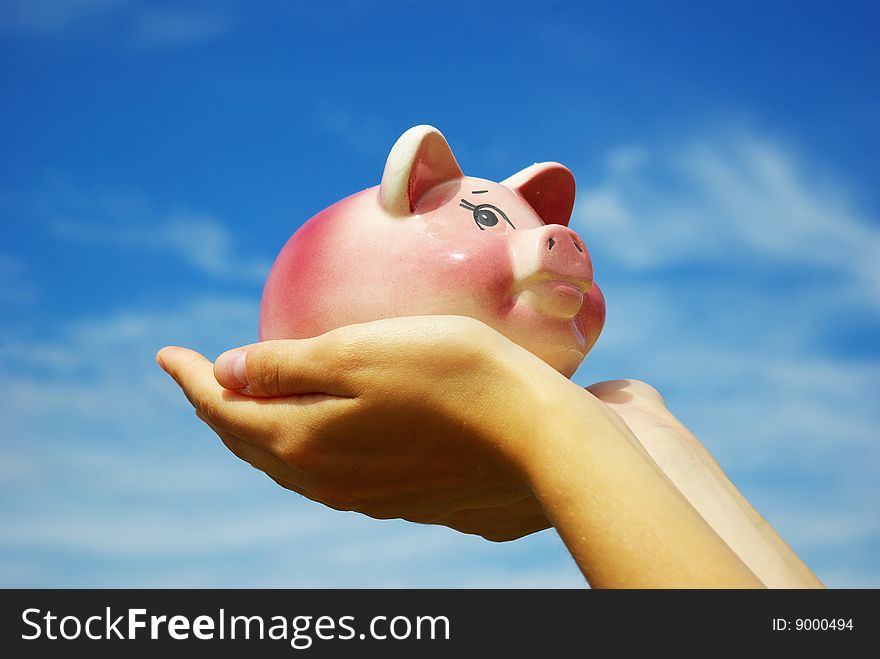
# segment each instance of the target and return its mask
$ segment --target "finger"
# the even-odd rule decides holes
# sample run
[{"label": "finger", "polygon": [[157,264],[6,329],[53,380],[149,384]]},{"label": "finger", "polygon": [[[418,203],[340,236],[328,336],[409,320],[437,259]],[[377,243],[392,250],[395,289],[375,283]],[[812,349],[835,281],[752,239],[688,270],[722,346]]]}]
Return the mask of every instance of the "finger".
[{"label": "finger", "polygon": [[157,355],[157,362],[178,384],[201,418],[209,420],[212,426],[217,426],[236,435],[259,436],[267,436],[271,434],[271,426],[272,416],[267,414],[258,401],[229,391],[220,386],[214,378],[211,362],[197,352],[179,347],[165,347]]},{"label": "finger", "polygon": [[231,350],[218,357],[215,366],[215,377],[221,385],[231,390],[255,397],[272,397],[296,395],[302,393],[323,393],[341,396],[356,396],[365,386],[364,372],[382,372],[390,363],[399,365],[409,360],[409,366],[418,367],[425,359],[425,348],[435,351],[448,347],[443,357],[456,356],[459,360],[466,359],[467,350],[476,343],[502,339],[501,335],[475,319],[455,316],[422,316],[385,319],[339,327],[313,338],[267,341]]},{"label": "finger", "polygon": [[331,333],[307,339],[266,341],[228,351],[219,356],[214,366],[215,381],[227,389],[255,397],[279,397],[310,393],[320,393],[345,397],[354,396],[357,392],[355,384],[355,372],[358,366],[349,356],[351,352],[345,342],[339,339],[339,333]]},{"label": "finger", "polygon": [[166,346],[157,353],[156,360],[160,367],[173,378],[193,405],[195,407],[195,400],[189,396],[196,392],[192,386],[186,386],[192,380],[203,363],[208,361],[204,356],[197,352],[189,349],[175,346]]},{"label": "finger", "polygon": [[156,359],[178,383],[196,410],[196,414],[216,432],[225,432],[243,439],[249,444],[266,450],[280,459],[275,465],[287,464],[293,473],[300,473],[297,464],[314,452],[308,448],[315,445],[314,439],[320,428],[333,421],[350,415],[357,399],[319,394],[312,394],[270,399],[251,398],[222,388],[215,380],[210,362],[198,353],[184,348],[168,347],[159,352]]}]

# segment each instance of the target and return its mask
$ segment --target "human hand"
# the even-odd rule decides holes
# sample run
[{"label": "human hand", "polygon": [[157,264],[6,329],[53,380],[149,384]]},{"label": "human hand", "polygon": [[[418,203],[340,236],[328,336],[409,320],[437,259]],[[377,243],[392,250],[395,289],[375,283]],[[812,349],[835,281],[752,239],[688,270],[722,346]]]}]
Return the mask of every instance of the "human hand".
[{"label": "human hand", "polygon": [[664,398],[654,387],[642,381],[629,379],[619,379],[595,383],[586,388],[589,392],[617,414],[629,425],[645,425],[645,422],[651,421],[656,424],[666,424],[670,417]]},{"label": "human hand", "polygon": [[550,526],[530,490],[525,473],[530,456],[530,445],[544,419],[542,401],[553,400],[555,388],[573,385],[545,363],[480,322],[466,317],[433,316],[390,319],[340,328],[311,339],[263,342],[224,353],[214,365],[197,353],[180,348],[164,348],[156,358],[181,386],[200,416],[217,433],[231,451],[288,488],[337,509],[355,510],[371,516],[441,524],[496,540],[512,539]]},{"label": "human hand", "polygon": [[653,386],[642,381],[629,379],[602,381],[585,388],[593,395],[625,422],[639,443],[666,474],[676,480],[674,471],[693,472],[694,464],[715,465],[714,460],[702,444],[669,410],[663,397]]}]

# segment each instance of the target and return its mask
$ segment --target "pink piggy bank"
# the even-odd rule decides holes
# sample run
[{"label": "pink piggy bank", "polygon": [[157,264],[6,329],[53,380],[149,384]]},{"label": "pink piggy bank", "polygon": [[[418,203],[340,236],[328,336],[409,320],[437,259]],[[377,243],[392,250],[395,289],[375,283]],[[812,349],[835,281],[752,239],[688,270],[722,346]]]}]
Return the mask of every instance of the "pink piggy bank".
[{"label": "pink piggy bank", "polygon": [[260,340],[311,337],[340,326],[392,317],[442,314],[470,316],[484,322],[570,377],[598,338],[605,319],[605,299],[595,283],[591,259],[582,239],[568,225],[575,197],[575,182],[570,170],[557,163],[535,163],[500,183],[463,175],[445,138],[432,126],[417,126],[405,132],[391,149],[380,185],[354,194],[315,215],[290,238],[273,265],[263,293],[260,322]]}]

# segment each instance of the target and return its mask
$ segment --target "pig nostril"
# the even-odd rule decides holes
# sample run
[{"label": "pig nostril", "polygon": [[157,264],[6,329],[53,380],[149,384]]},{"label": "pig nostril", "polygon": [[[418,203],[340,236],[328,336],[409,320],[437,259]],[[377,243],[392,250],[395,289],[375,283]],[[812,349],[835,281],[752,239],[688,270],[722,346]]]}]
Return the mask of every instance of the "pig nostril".
[{"label": "pig nostril", "polygon": [[548,248],[550,250],[552,250],[555,244],[555,240],[551,238],[549,239]]},{"label": "pig nostril", "polygon": [[582,253],[583,251],[583,250],[579,244],[573,238],[572,241],[578,251]]}]

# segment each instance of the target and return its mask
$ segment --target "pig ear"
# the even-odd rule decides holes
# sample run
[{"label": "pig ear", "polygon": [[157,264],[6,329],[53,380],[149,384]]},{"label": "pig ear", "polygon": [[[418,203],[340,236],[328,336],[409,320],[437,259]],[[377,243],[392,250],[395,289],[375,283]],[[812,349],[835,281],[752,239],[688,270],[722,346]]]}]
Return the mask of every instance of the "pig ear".
[{"label": "pig ear", "polygon": [[386,163],[379,191],[380,203],[386,211],[395,216],[401,216],[413,213],[421,196],[438,184],[451,180],[461,178],[463,174],[456,161],[448,144],[443,136],[436,128],[426,125],[410,128],[400,137],[392,148]]},{"label": "pig ear", "polygon": [[564,166],[557,162],[537,163],[524,169],[505,180],[502,184],[522,196],[532,207],[546,224],[558,224],[568,226],[574,203],[576,189],[575,180],[571,172]]}]

